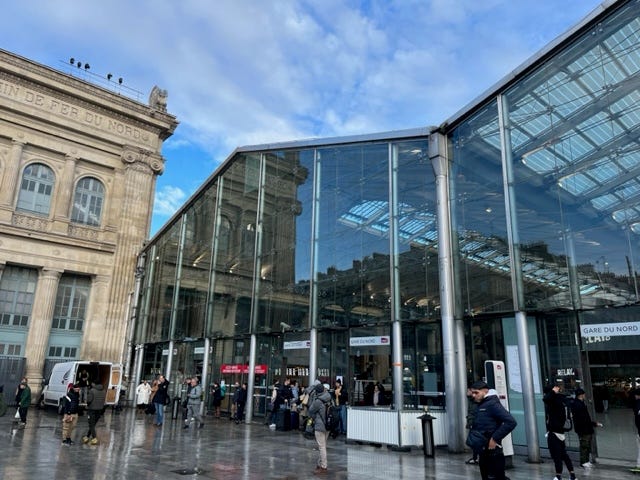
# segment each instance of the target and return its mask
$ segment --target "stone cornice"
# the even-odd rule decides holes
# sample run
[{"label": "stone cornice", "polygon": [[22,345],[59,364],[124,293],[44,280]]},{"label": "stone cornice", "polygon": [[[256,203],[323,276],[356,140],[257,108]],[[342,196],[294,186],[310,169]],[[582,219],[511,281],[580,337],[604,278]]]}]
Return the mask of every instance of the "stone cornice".
[{"label": "stone cornice", "polygon": [[[174,115],[152,108],[140,102],[81,79],[44,65],[32,61],[28,59],[4,50],[0,49],[0,65],[4,64],[15,67],[16,70],[22,70],[29,74],[30,85],[37,85],[35,77],[41,77],[41,84],[51,85],[58,84],[61,88],[56,89],[57,93],[63,91],[66,87],[74,90],[74,98],[81,93],[88,97],[93,97],[102,101],[109,105],[117,105],[138,115],[148,117],[150,123],[163,123],[163,127],[173,132],[178,124]],[[18,71],[12,71],[14,77],[25,76]]]}]

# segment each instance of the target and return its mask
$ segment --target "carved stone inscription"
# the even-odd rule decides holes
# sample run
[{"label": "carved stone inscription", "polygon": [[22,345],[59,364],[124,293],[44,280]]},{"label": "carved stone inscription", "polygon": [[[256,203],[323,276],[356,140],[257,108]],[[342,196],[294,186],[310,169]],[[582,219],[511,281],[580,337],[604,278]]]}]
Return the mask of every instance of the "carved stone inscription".
[{"label": "carved stone inscription", "polygon": [[0,78],[0,96],[8,98],[40,109],[45,112],[55,114],[83,124],[88,124],[94,127],[107,132],[116,134],[147,144],[151,144],[151,137],[149,133],[145,131],[127,124],[92,111],[70,104],[48,95],[43,94],[9,82]]}]

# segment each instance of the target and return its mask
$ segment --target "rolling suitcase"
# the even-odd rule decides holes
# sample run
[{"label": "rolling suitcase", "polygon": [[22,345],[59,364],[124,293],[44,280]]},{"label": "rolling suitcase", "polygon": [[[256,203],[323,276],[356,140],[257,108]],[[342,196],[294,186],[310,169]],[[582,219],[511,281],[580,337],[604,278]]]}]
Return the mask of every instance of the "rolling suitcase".
[{"label": "rolling suitcase", "polygon": [[280,409],[276,414],[276,430],[281,431],[289,431],[291,427],[291,419],[290,410]]}]

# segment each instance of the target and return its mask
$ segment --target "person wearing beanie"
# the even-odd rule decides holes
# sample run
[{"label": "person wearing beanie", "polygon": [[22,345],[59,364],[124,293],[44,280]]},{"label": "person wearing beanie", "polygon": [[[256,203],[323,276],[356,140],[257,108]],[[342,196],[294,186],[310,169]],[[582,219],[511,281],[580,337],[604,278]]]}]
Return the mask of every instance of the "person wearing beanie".
[{"label": "person wearing beanie", "polygon": [[81,387],[79,383],[77,384],[69,383],[68,386],[66,395],[62,398],[62,411],[63,415],[62,422],[62,445],[71,445],[74,443],[71,438],[77,424],[80,399],[80,393]]},{"label": "person wearing beanie", "polygon": [[579,438],[580,450],[580,463],[583,468],[591,468],[595,465],[590,462],[590,457],[592,449],[592,441],[595,431],[594,427],[602,427],[602,424],[592,420],[588,410],[587,404],[585,403],[586,393],[581,387],[575,390],[575,398],[571,405],[574,429]]},{"label": "person wearing beanie", "polygon": [[546,424],[547,431],[546,435],[549,452],[554,462],[556,480],[562,480],[563,463],[567,467],[571,480],[575,480],[576,478],[572,461],[567,452],[565,442],[567,429],[565,429],[565,423],[567,419],[567,403],[568,399],[560,392],[563,388],[561,384],[556,383],[555,385],[550,385],[546,388],[544,397]]},{"label": "person wearing beanie", "polygon": [[502,441],[517,425],[516,420],[502,405],[494,389],[490,389],[487,383],[483,381],[477,381],[470,386],[470,395],[478,405],[475,418],[473,420],[466,443],[478,454],[481,479],[486,480],[490,479],[505,480],[505,460],[501,445]]}]

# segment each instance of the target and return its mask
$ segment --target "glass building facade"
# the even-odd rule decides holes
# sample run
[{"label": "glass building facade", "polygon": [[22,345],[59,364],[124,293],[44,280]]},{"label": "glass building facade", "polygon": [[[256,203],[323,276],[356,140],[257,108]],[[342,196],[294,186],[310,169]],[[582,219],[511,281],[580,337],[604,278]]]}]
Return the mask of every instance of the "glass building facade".
[{"label": "glass building facade", "polygon": [[[592,394],[594,414],[626,406],[629,389],[640,386],[640,313],[637,271],[640,231],[640,5],[638,1],[609,2],[438,128],[238,148],[145,248],[133,337],[135,381],[162,371],[178,386],[183,375],[197,374],[207,381],[248,381],[255,397],[250,410],[253,416],[265,415],[269,385],[288,376],[306,386],[316,378],[328,383],[342,377],[353,405],[366,405],[372,383],[383,385],[387,402],[396,409],[442,408],[448,411],[450,449],[463,449],[466,384],[486,376],[485,360],[505,362],[510,408],[520,423],[512,439],[535,460],[535,448],[545,447],[542,390],[547,383],[562,382],[568,394],[579,386]],[[616,458],[616,452],[601,449],[599,454]]]}]

